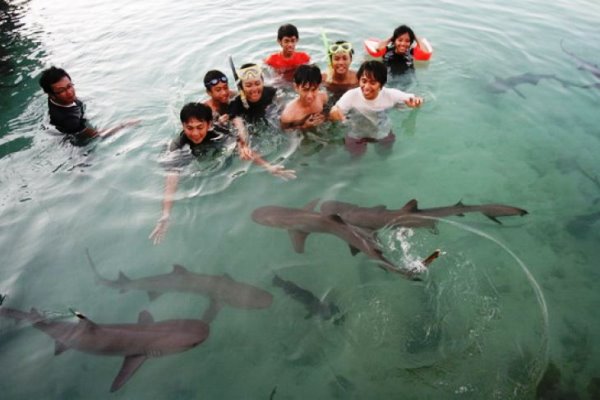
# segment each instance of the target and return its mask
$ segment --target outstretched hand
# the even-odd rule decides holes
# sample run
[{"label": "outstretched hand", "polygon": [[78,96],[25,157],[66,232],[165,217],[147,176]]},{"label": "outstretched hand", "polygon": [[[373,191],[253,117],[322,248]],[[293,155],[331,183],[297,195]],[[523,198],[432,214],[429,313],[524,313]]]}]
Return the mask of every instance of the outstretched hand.
[{"label": "outstretched hand", "polygon": [[417,108],[421,106],[423,102],[423,99],[415,96],[408,99],[404,102],[407,106],[413,108]]},{"label": "outstretched hand", "polygon": [[153,241],[153,245],[158,245],[164,238],[168,229],[169,217],[161,217],[157,222],[156,226],[151,233],[148,238]]},{"label": "outstretched hand", "polygon": [[272,165],[267,168],[270,173],[275,176],[277,176],[287,181],[287,180],[296,179],[296,175],[295,170],[287,169],[283,168],[285,167],[281,165]]}]

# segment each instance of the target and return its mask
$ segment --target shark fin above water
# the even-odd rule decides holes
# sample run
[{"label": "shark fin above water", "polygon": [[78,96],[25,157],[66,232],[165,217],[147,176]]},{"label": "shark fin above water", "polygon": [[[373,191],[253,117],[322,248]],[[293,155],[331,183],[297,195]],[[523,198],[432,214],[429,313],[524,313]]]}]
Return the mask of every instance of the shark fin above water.
[{"label": "shark fin above water", "polygon": [[306,238],[308,235],[308,233],[300,231],[294,230],[289,230],[288,232],[293,245],[294,249],[297,253],[304,253],[305,243]]},{"label": "shark fin above water", "polygon": [[110,389],[110,392],[114,392],[122,387],[131,377],[139,368],[147,358],[146,356],[142,355],[133,355],[125,357],[121,368],[119,372],[115,378]]}]

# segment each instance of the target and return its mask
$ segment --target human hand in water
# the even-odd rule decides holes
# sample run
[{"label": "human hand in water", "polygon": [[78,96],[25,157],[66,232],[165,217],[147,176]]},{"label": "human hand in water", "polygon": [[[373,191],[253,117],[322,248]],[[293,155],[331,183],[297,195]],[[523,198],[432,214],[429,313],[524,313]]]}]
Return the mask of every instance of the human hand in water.
[{"label": "human hand in water", "polygon": [[229,119],[229,115],[227,114],[223,114],[218,117],[218,122],[223,125],[226,125],[228,123]]},{"label": "human hand in water", "polygon": [[156,225],[154,229],[151,233],[148,238],[153,241],[154,246],[160,243],[165,236],[168,229],[169,216],[163,216],[158,220]]},{"label": "human hand in water", "polygon": [[240,144],[239,147],[239,154],[241,159],[244,160],[252,160],[255,158],[255,154],[251,149],[250,147],[244,144]]},{"label": "human hand in water", "polygon": [[314,114],[310,114],[304,123],[302,128],[312,128],[317,126],[321,124],[325,121],[325,116],[321,113],[312,113]]},{"label": "human hand in water", "polygon": [[287,180],[296,179],[296,175],[295,170],[287,169],[286,169],[281,165],[271,165],[267,167],[267,169],[272,175],[277,176],[287,181]]},{"label": "human hand in water", "polygon": [[413,108],[417,108],[421,106],[423,102],[423,99],[415,96],[408,99],[404,102],[407,106]]}]

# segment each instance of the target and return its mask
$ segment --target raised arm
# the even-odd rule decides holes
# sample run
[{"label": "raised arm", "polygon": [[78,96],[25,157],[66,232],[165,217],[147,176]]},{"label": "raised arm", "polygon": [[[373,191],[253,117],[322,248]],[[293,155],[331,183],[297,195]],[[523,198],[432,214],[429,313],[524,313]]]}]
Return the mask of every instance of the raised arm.
[{"label": "raised arm", "polygon": [[179,173],[171,172],[166,176],[164,195],[162,206],[162,213],[149,237],[153,242],[156,245],[160,243],[166,234],[170,217],[171,210],[173,205],[173,199],[177,189],[179,178]]}]

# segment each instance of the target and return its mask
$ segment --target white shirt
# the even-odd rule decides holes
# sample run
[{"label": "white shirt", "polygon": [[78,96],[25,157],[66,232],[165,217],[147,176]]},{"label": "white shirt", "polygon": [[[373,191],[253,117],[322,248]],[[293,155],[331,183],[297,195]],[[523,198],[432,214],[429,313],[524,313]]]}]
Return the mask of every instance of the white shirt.
[{"label": "white shirt", "polygon": [[363,138],[367,137],[376,139],[380,139],[385,137],[391,133],[391,123],[386,111],[394,106],[404,104],[405,99],[406,100],[416,96],[412,93],[408,93],[395,89],[383,87],[380,91],[377,97],[372,100],[367,100],[362,93],[361,88],[355,88],[348,91],[339,99],[335,106],[345,115],[352,110],[356,112],[356,118],[351,118],[353,126],[348,136],[355,138]]}]

